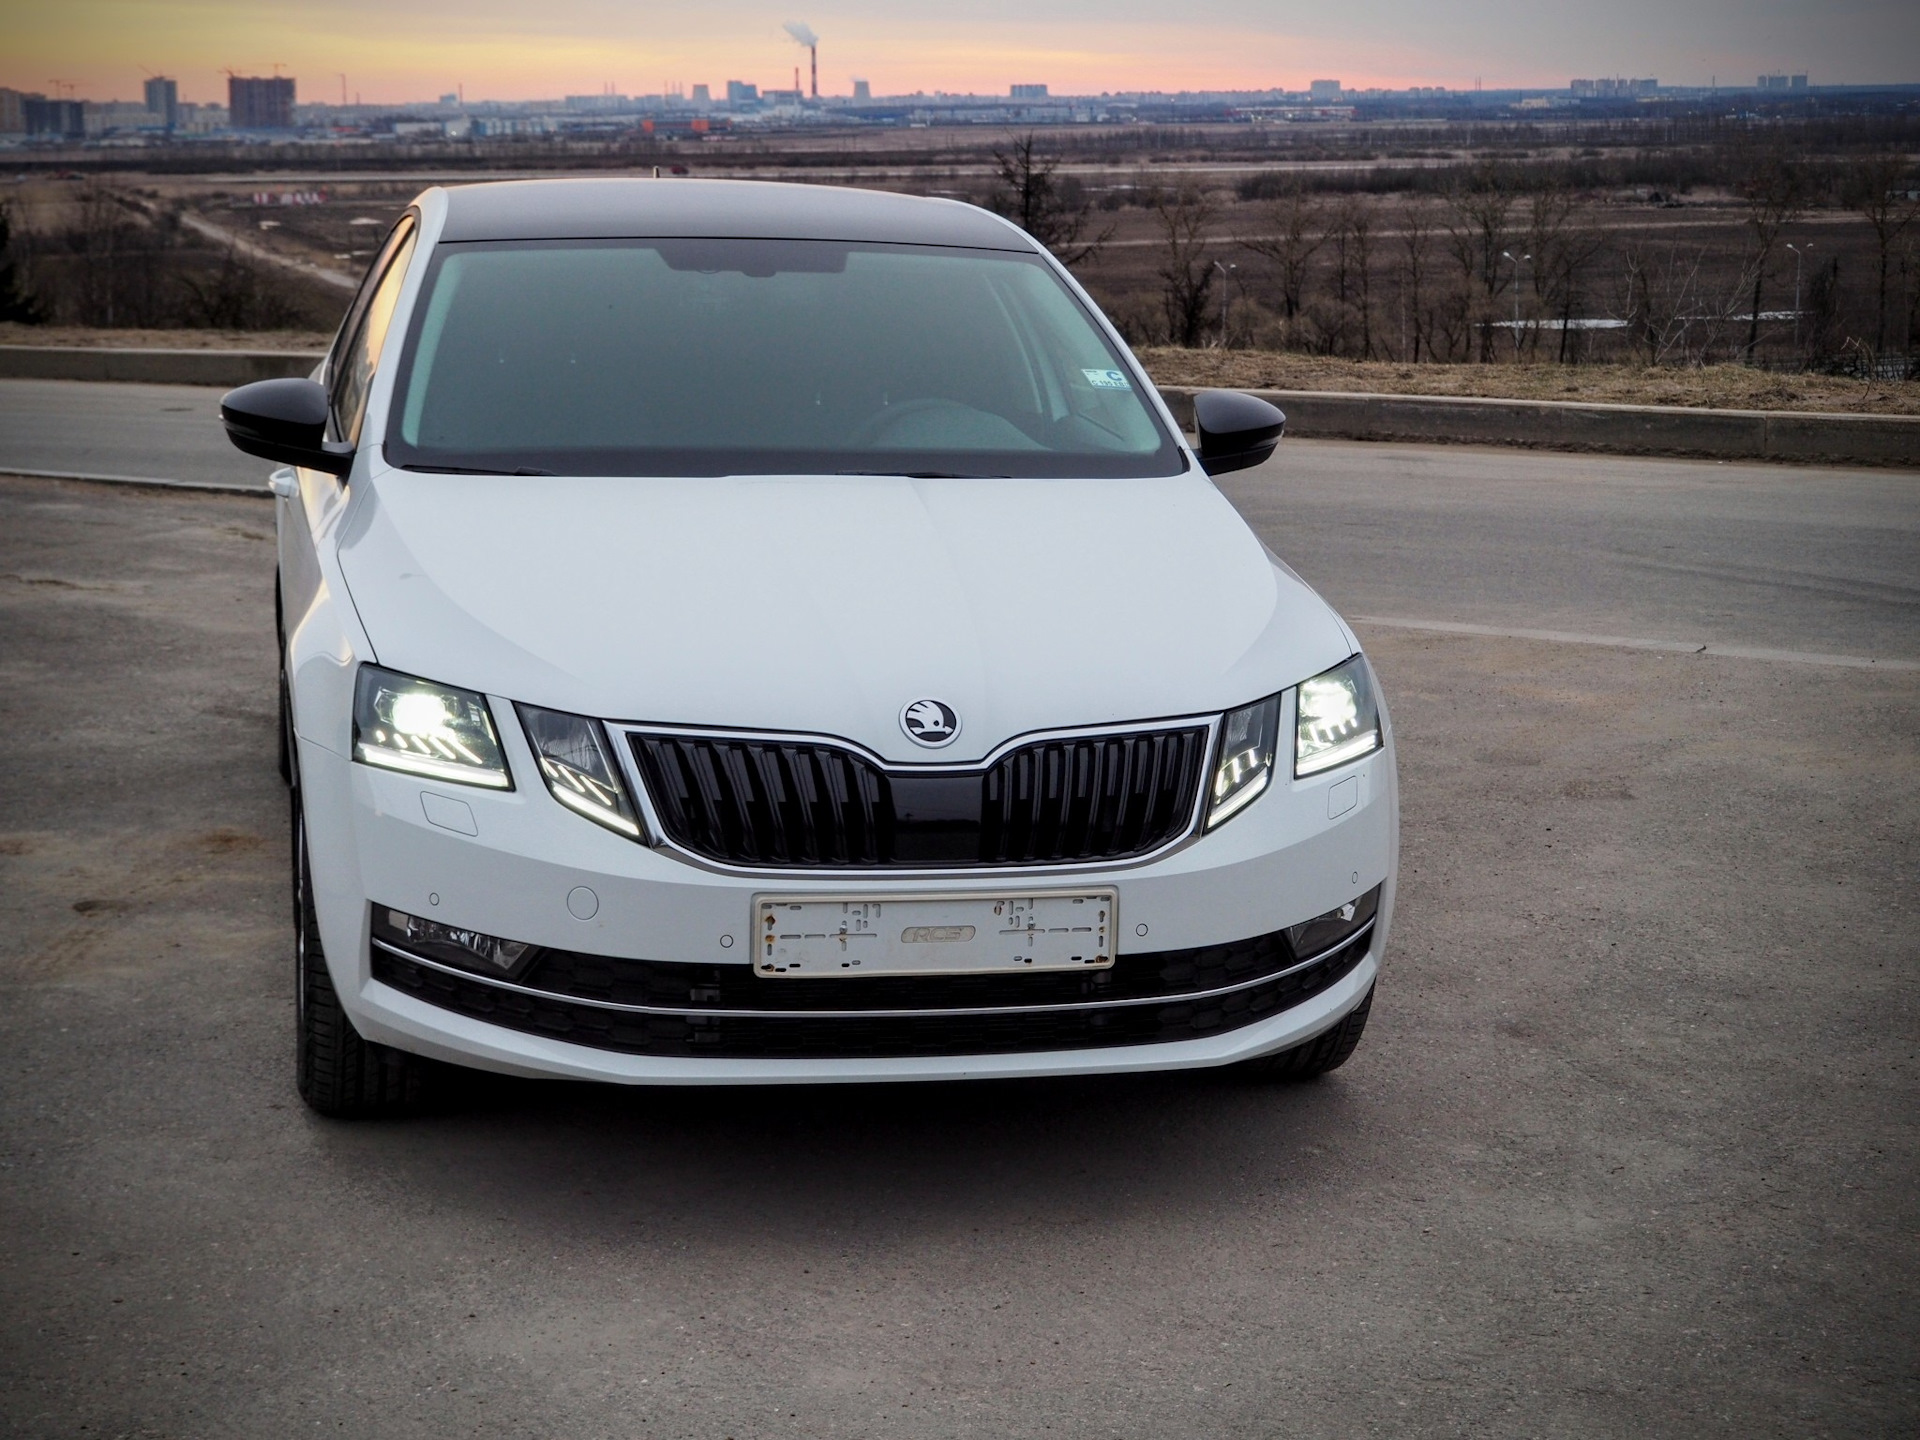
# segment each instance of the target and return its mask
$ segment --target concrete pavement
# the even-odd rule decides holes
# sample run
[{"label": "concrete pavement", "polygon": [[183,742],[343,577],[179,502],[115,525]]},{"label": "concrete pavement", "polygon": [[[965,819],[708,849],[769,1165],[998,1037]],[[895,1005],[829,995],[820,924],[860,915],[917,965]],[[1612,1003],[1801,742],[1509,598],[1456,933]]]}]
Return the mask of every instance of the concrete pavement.
[{"label": "concrete pavement", "polygon": [[[270,514],[257,501],[0,478],[0,1186],[0,1435],[815,1436],[1892,1435],[1920,1425],[1920,1117],[1913,968],[1920,959],[1920,676],[1361,626],[1400,726],[1406,818],[1402,905],[1369,1035],[1351,1064],[1320,1085],[1276,1089],[1209,1077],[707,1096],[484,1080],[447,1112],[391,1125],[322,1123],[293,1096],[285,806],[274,772]],[[1383,448],[1316,446],[1232,487],[1272,546],[1346,604],[1678,632],[1706,623],[1782,643],[1896,647],[1912,589],[1914,494],[1855,471],[1775,534],[1764,495],[1583,460],[1582,484],[1489,473],[1425,475],[1442,497],[1411,513]]]}]

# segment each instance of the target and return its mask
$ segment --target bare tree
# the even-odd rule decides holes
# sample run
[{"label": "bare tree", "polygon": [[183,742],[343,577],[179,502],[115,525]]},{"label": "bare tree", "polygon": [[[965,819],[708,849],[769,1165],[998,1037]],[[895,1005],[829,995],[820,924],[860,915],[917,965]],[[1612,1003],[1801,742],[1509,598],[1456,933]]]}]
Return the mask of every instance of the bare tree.
[{"label": "bare tree", "polygon": [[1427,292],[1432,262],[1433,226],[1431,213],[1424,203],[1415,200],[1404,212],[1401,235],[1402,273],[1402,303],[1411,331],[1403,337],[1404,358],[1418,364],[1424,345],[1432,359],[1431,322],[1426,312]]},{"label": "bare tree", "polygon": [[1663,250],[1636,240],[1623,247],[1624,315],[1630,339],[1649,367],[1687,356],[1688,330],[1701,306],[1701,253],[1668,246]]},{"label": "bare tree", "polygon": [[1083,239],[1091,220],[1092,206],[1075,179],[1057,176],[1061,157],[1041,153],[1034,132],[1014,139],[1006,150],[994,149],[995,183],[989,198],[990,208],[1017,224],[1070,268],[1093,258],[1115,232],[1112,223],[1091,239]]},{"label": "bare tree", "polygon": [[1319,208],[1296,182],[1272,204],[1269,213],[1270,234],[1247,238],[1241,242],[1244,249],[1266,261],[1280,292],[1282,317],[1289,336],[1302,310],[1310,262],[1324,241]]},{"label": "bare tree", "polygon": [[1782,232],[1806,208],[1807,178],[1803,168],[1775,146],[1745,156],[1734,188],[1747,206],[1747,224],[1752,236],[1751,267],[1751,295],[1745,353],[1751,361],[1757,347],[1765,274]]},{"label": "bare tree", "polygon": [[12,208],[0,201],[0,322],[39,324],[46,320],[45,310],[26,282],[16,257]]},{"label": "bare tree", "polygon": [[1450,247],[1474,300],[1472,317],[1479,331],[1481,363],[1491,363],[1494,357],[1494,329],[1496,302],[1508,279],[1502,272],[1501,257],[1509,246],[1509,221],[1515,197],[1507,177],[1491,166],[1478,166],[1465,183],[1456,185],[1446,196],[1451,215],[1448,226]]},{"label": "bare tree", "polygon": [[1351,249],[1352,285],[1352,305],[1356,311],[1360,330],[1360,358],[1371,361],[1374,350],[1373,332],[1372,268],[1375,218],[1372,203],[1363,195],[1350,196],[1341,209],[1343,244]]},{"label": "bare tree", "polygon": [[1212,261],[1210,232],[1218,210],[1210,194],[1189,180],[1171,192],[1159,192],[1152,203],[1164,235],[1160,262],[1156,272],[1162,282],[1162,301],[1169,343],[1190,348],[1198,346],[1209,318],[1212,289],[1216,274]]},{"label": "bare tree", "polygon": [[1920,207],[1911,198],[1911,172],[1905,156],[1890,150],[1853,161],[1843,176],[1841,187],[1842,200],[1865,219],[1874,233],[1876,248],[1876,318],[1874,348],[1876,356],[1885,351],[1889,280],[1894,254],[1902,236],[1920,214]]},{"label": "bare tree", "polygon": [[[1533,257],[1532,276],[1535,309],[1541,316],[1554,315],[1559,327],[1558,363],[1567,363],[1571,355],[1574,313],[1583,301],[1582,279],[1586,271],[1604,248],[1604,238],[1590,227],[1577,197],[1565,188],[1549,184],[1530,197],[1527,244]],[[1538,329],[1534,333],[1534,349],[1538,350]]]}]

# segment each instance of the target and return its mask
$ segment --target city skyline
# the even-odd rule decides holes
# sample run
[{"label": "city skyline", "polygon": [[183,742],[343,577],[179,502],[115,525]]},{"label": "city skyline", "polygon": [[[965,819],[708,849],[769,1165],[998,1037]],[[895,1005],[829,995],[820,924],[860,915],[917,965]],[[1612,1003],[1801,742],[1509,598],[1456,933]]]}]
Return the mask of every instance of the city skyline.
[{"label": "city skyline", "polygon": [[874,95],[926,92],[1005,94],[1010,83],[1047,83],[1056,94],[1305,89],[1312,78],[1338,77],[1350,88],[1559,88],[1576,75],[1651,75],[1670,85],[1751,85],[1756,74],[1785,70],[1812,73],[1816,84],[1901,83],[1918,77],[1886,70],[1920,54],[1920,10],[1871,0],[1700,0],[1688,5],[1630,0],[1608,7],[1495,0],[1444,15],[1414,0],[1365,0],[1330,14],[1327,6],[1245,0],[1192,0],[1176,20],[1143,0],[1057,0],[1040,20],[1011,0],[958,0],[937,13],[901,18],[875,0],[776,8],[750,0],[713,0],[695,16],[677,10],[648,14],[610,0],[552,0],[537,9],[498,0],[288,0],[269,8],[239,0],[72,0],[9,20],[12,41],[0,64],[0,87],[103,101],[138,98],[148,75],[175,77],[183,103],[225,103],[227,73],[295,76],[301,102],[415,103],[463,88],[468,99],[527,101],[603,91],[643,95],[736,79],[784,89],[809,58],[782,26],[799,19],[820,33],[821,95],[849,96],[855,77],[869,81]]}]

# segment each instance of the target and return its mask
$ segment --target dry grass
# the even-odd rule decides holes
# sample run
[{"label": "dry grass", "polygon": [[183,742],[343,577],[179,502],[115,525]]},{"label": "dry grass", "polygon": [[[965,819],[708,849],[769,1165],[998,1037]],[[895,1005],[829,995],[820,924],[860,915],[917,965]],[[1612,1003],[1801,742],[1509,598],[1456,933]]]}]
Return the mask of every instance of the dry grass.
[{"label": "dry grass", "polygon": [[1729,365],[1682,369],[1603,365],[1407,365],[1343,360],[1279,352],[1143,347],[1136,353],[1158,384],[1173,385],[1464,396],[1714,408],[1920,415],[1920,383],[1888,381],[1865,382],[1832,376],[1778,374]]},{"label": "dry grass", "polygon": [[[1282,352],[1142,347],[1137,353],[1157,383],[1173,385],[1463,396],[1740,409],[1920,415],[1920,382],[1867,382],[1829,376],[1776,374],[1734,366],[1676,369],[1602,365],[1411,365],[1352,361]],[[0,344],[93,347],[323,351],[331,342],[331,334],[298,331],[236,332],[188,329],[174,330],[96,329],[0,324]]]},{"label": "dry grass", "polygon": [[332,343],[332,333],[297,331],[244,332],[191,329],[149,330],[40,326],[0,323],[0,345],[49,346],[83,348],[132,348],[236,350],[314,352],[323,351]]}]

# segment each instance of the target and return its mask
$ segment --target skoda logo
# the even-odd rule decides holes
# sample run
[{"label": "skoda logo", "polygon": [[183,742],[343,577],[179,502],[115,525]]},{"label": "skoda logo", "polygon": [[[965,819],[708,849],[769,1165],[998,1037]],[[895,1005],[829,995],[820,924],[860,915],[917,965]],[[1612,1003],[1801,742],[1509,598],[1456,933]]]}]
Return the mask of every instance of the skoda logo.
[{"label": "skoda logo", "polygon": [[913,741],[930,748],[942,747],[950,743],[958,734],[960,722],[956,712],[944,702],[929,698],[914,700],[902,709],[900,720],[903,730]]}]

